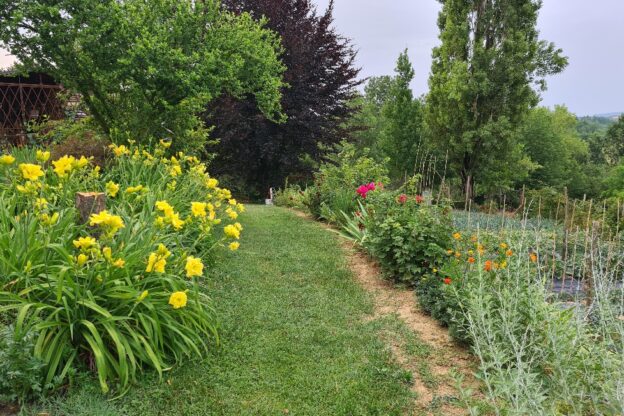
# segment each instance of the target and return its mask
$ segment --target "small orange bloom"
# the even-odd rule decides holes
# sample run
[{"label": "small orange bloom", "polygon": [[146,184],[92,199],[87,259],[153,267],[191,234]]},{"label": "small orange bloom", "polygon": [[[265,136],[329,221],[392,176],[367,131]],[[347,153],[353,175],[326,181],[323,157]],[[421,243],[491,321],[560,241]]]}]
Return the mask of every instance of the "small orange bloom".
[{"label": "small orange bloom", "polygon": [[491,260],[487,260],[484,265],[484,270],[488,272],[491,271],[492,267],[492,262]]},{"label": "small orange bloom", "polygon": [[510,249],[506,251],[506,255],[509,257],[513,255],[513,251]]},{"label": "small orange bloom", "polygon": [[535,253],[531,253],[530,256],[530,261],[535,263],[537,260],[537,255]]},{"label": "small orange bloom", "polygon": [[475,258],[473,257],[469,257],[468,260],[468,262],[472,264],[473,263],[475,263]]},{"label": "small orange bloom", "polygon": [[444,281],[444,284],[449,285],[451,284],[452,280],[450,277],[446,277],[443,281]]},{"label": "small orange bloom", "polygon": [[459,252],[455,252],[455,256],[456,258],[460,258],[461,257],[461,253]]}]

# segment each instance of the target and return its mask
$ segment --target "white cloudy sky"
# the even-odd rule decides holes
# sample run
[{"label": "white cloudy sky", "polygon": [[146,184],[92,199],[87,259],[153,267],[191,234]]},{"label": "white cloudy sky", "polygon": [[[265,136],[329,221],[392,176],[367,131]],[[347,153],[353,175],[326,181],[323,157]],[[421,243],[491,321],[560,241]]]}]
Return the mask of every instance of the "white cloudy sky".
[{"label": "white cloudy sky", "polygon": [[[569,58],[570,63],[565,72],[549,79],[549,89],[543,96],[543,105],[566,104],[571,110],[579,115],[624,111],[624,0],[544,0],[539,22],[539,28],[544,39],[555,42]],[[436,21],[440,6],[437,0],[335,0],[335,25],[339,33],[351,38],[358,51],[358,64],[362,69],[362,76],[392,74],[397,55],[405,48],[409,48],[409,54],[416,71],[413,87],[417,95],[426,92],[430,63],[431,48],[438,43]],[[8,66],[12,61],[5,51],[0,50],[0,67]],[[314,0],[322,10],[326,7],[330,0]]]}]

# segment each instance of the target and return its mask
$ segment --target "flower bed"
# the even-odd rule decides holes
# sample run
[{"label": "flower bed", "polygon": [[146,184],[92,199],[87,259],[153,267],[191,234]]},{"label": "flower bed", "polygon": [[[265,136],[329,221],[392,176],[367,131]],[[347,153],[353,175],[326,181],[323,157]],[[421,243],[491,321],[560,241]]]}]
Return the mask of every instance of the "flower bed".
[{"label": "flower bed", "polygon": [[[166,156],[169,143],[161,142],[153,151],[139,146],[111,145],[112,160],[102,168],[92,165],[89,159],[65,156],[50,162],[50,153],[44,150],[22,149],[0,156],[0,323],[4,322],[15,339],[32,339],[32,358],[41,363],[35,375],[30,374],[32,392],[42,391],[66,383],[78,369],[96,369],[102,390],[109,391],[112,381],[116,392],[124,392],[143,368],[150,367],[161,373],[187,356],[202,355],[219,338],[210,298],[200,289],[200,282],[218,246],[238,250],[242,227],[236,219],[245,207],[232,198],[229,190],[218,187],[218,180],[207,175],[205,166],[194,157],[181,154]],[[81,223],[75,200],[77,192],[98,192],[106,195],[106,209],[92,214],[85,223]],[[13,392],[13,399],[22,399],[26,394]]]}]

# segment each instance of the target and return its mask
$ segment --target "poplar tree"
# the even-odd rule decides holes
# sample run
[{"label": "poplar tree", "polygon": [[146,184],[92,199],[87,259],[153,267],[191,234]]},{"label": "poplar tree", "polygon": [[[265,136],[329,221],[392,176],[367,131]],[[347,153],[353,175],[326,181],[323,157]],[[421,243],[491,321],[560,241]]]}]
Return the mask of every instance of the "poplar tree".
[{"label": "poplar tree", "polygon": [[515,131],[530,109],[538,104],[541,91],[546,89],[545,76],[562,72],[568,61],[554,45],[540,39],[536,25],[542,2],[538,0],[440,0],[442,7],[438,20],[441,45],[433,49],[433,61],[429,82],[430,92],[427,98],[426,120],[433,144],[442,155],[448,155],[448,166],[460,179],[466,201],[474,195],[475,184],[488,186],[487,181],[498,180],[498,170],[505,174],[521,174],[521,164],[514,166],[523,156],[515,139]]}]

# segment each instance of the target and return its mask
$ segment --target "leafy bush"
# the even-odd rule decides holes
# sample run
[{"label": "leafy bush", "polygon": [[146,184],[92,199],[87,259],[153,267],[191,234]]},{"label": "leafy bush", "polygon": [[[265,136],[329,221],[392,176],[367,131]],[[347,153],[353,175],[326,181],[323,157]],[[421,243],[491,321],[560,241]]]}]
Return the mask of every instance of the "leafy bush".
[{"label": "leafy bush", "polygon": [[[234,251],[242,228],[235,220],[245,207],[233,200],[229,191],[218,187],[218,181],[210,177],[196,158],[180,154],[165,158],[167,144],[163,142],[152,153],[145,148],[110,145],[116,159],[104,169],[91,165],[89,159],[64,156],[48,164],[49,152],[25,148],[0,158],[0,319],[15,322],[15,334],[36,332],[34,356],[46,365],[42,385],[66,379],[75,366],[96,368],[102,390],[107,392],[111,381],[118,383],[118,391],[123,392],[145,366],[160,372],[187,356],[200,355],[208,349],[207,340],[217,340],[216,322],[210,300],[198,287],[213,248],[227,244]],[[107,195],[107,210],[90,216],[86,225],[80,223],[74,201],[76,192],[104,191]]]},{"label": "leafy bush", "polygon": [[32,332],[21,334],[14,333],[14,328],[9,326],[0,326],[0,402],[22,402],[31,397],[37,397],[53,385],[42,386],[45,364],[41,359],[34,356],[34,351],[36,334]]},{"label": "leafy bush", "polygon": [[352,213],[357,209],[357,197],[356,188],[362,184],[371,183],[387,183],[389,179],[385,164],[380,164],[368,155],[368,150],[364,149],[362,153],[358,152],[354,145],[343,142],[321,167],[315,175],[315,184],[309,191],[309,196],[306,200],[307,207],[312,214],[318,218],[322,218],[331,222],[340,222],[342,218],[339,212]]},{"label": "leafy bush", "polygon": [[287,184],[285,188],[277,191],[275,195],[274,200],[275,205],[280,206],[299,209],[305,209],[305,203],[306,193],[302,190],[300,186],[296,185],[289,185]]},{"label": "leafy bush", "polygon": [[367,199],[368,216],[366,222],[368,236],[365,246],[380,263],[385,272],[395,281],[411,285],[415,285],[426,274],[436,267],[445,254],[450,238],[450,218],[447,208],[442,206],[426,205],[419,196],[402,194],[397,196],[394,192],[376,193]]},{"label": "leafy bush", "polygon": [[486,385],[489,397],[500,414],[621,414],[624,403],[620,395],[624,380],[621,376],[623,326],[621,320],[621,304],[616,308],[609,302],[622,295],[622,289],[613,284],[619,276],[606,277],[603,266],[596,266],[594,286],[598,288],[592,305],[585,310],[581,303],[563,304],[553,302],[547,288],[550,281],[550,263],[544,261],[539,246],[536,249],[534,236],[525,234],[511,240],[487,234],[467,238],[459,233],[454,233],[455,245],[449,251],[447,260],[439,272],[437,291],[446,309],[444,313],[454,335],[469,343],[481,362],[480,377]]}]

